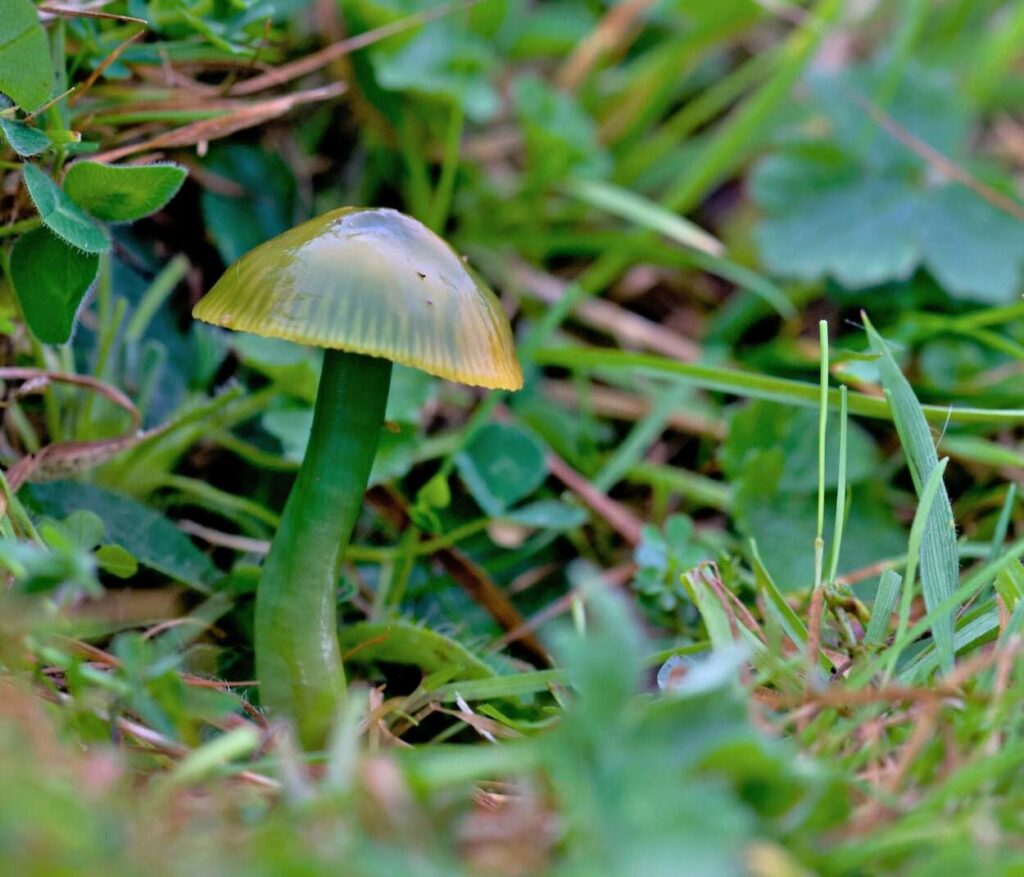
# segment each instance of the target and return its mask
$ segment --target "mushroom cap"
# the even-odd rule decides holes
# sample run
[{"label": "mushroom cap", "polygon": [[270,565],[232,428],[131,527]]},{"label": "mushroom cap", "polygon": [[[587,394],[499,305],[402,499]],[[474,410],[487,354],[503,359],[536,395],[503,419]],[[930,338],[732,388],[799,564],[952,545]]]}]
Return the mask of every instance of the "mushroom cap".
[{"label": "mushroom cap", "polygon": [[387,359],[468,385],[515,390],[523,383],[508,320],[494,294],[444,241],[419,222],[392,209],[341,208],[305,222],[249,251],[234,263],[193,310],[194,318],[227,328],[327,348],[340,349]]}]

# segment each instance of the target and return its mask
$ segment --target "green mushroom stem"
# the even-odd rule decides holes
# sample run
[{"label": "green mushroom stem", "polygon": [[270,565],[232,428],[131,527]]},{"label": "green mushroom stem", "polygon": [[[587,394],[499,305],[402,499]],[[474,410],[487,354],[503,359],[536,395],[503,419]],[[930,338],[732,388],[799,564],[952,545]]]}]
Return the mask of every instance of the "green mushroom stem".
[{"label": "green mushroom stem", "polygon": [[381,432],[393,362],[471,386],[517,390],[523,383],[509,321],[499,301],[450,246],[416,220],[391,209],[346,207],[315,217],[250,250],[230,266],[192,311],[195,318],[228,329],[325,349],[309,446],[260,577],[256,599],[255,650],[261,704],[272,718],[294,721],[303,747],[321,747],[345,695],[345,677],[337,637],[337,584],[340,565],[358,517]]},{"label": "green mushroom stem", "polygon": [[340,566],[361,509],[384,419],[392,367],[390,360],[327,348],[324,355],[309,444],[258,582],[255,615],[255,652],[261,704],[274,715],[292,717],[304,748],[321,747],[345,695],[346,681],[337,638],[337,588]]}]

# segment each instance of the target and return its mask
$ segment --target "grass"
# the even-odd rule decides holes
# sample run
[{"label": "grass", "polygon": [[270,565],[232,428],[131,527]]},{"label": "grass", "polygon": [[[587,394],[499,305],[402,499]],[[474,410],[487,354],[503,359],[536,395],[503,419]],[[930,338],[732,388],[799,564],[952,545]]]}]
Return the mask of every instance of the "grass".
[{"label": "grass", "polygon": [[[1024,577],[1020,500],[1023,240],[1016,225],[1019,117],[1021,3],[763,4],[527,3],[295,3],[288,8],[107,3],[100,18],[44,9],[55,79],[77,89],[30,118],[13,106],[0,114],[48,133],[50,147],[29,157],[3,147],[0,243],[4,245],[0,569],[0,874],[43,875],[724,875],[1013,874],[1024,868],[1021,818]],[[258,572],[304,446],[319,366],[316,353],[193,325],[189,308],[238,254],[311,215],[351,202],[397,206],[447,235],[498,291],[514,322],[526,389],[485,395],[399,369],[372,486],[338,588],[342,650],[353,687],[323,751],[301,752],[286,722],[262,712],[252,662],[252,601]],[[57,181],[77,156],[174,160],[190,171],[183,190],[151,218],[116,226],[69,345],[41,345],[23,319],[8,268],[13,247],[41,224],[20,181],[25,160]],[[921,193],[973,197],[940,255],[886,263],[887,244],[904,232],[877,199],[855,212],[880,177]],[[801,171],[786,183],[817,227],[772,212],[779,164]],[[791,272],[769,257],[780,245],[795,254]],[[918,224],[941,224],[935,196]],[[974,248],[999,240],[999,258]]]}]

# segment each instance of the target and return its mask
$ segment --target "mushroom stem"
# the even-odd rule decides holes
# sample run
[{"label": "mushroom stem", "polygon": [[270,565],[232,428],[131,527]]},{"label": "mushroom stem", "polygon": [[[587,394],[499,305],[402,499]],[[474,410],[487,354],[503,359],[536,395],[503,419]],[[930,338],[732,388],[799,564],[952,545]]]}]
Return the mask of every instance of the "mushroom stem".
[{"label": "mushroom stem", "polygon": [[340,565],[361,509],[384,418],[392,367],[390,360],[330,349],[325,350],[311,433],[306,453],[261,573],[256,598],[255,621],[255,652],[261,704],[274,715],[294,719],[301,743],[306,748],[321,747],[347,687],[337,639],[337,587]]}]

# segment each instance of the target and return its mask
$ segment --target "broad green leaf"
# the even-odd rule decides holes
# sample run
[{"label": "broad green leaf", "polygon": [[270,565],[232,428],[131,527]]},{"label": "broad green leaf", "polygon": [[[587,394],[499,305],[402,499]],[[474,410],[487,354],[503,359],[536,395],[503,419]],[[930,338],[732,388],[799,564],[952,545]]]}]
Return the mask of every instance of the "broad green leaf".
[{"label": "broad green leaf", "polygon": [[45,228],[37,228],[21,236],[15,243],[10,256],[10,272],[13,285],[26,322],[34,335],[41,341],[52,344],[64,344],[70,339],[79,309],[86,294],[96,276],[99,256],[93,253],[84,253],[70,246]]},{"label": "broad green leaf", "polygon": [[876,104],[908,134],[956,161],[962,161],[970,118],[949,77],[911,65],[893,82],[886,66],[819,77],[812,84],[821,109],[832,123],[831,137],[789,145],[786,151],[763,160],[752,177],[752,192],[765,215],[755,234],[765,266],[782,276],[808,280],[834,279],[851,290],[907,279],[919,268],[925,268],[952,297],[997,304],[1014,299],[1024,275],[1024,224],[970,189],[935,174],[914,148],[880,127],[865,108],[865,102]]},{"label": "broad green leaf", "polygon": [[44,224],[55,234],[69,244],[87,253],[101,253],[109,249],[110,243],[105,231],[73,201],[68,197],[46,173],[34,165],[27,163],[23,165],[24,179],[33,202]]},{"label": "broad green leaf", "polygon": [[926,211],[922,216],[920,248],[924,265],[938,282],[953,296],[982,302],[999,303],[1013,301],[1019,292],[1024,272],[1024,223],[1000,210],[963,185],[945,185],[928,192]]},{"label": "broad green leaf", "polygon": [[517,501],[533,492],[544,480],[547,474],[543,447],[533,435],[520,427],[501,423],[490,423],[481,428],[468,445],[456,458],[456,464],[461,477],[482,509],[492,515],[499,515]]},{"label": "broad green leaf", "polygon": [[487,42],[469,30],[455,26],[446,21],[436,21],[423,28],[416,37],[392,53],[374,52],[373,59],[377,79],[382,87],[395,91],[405,91],[454,102],[460,106],[469,118],[483,122],[493,117],[500,107],[500,100],[489,80],[497,56]]},{"label": "broad green leaf", "polygon": [[[908,187],[902,180],[886,177],[856,177],[847,168],[837,168],[830,179],[819,170],[809,169],[807,161],[779,155],[762,161],[753,178],[753,195],[766,213],[755,235],[765,267],[781,276],[810,280],[831,276],[847,287],[857,289],[909,277],[919,263],[920,253],[916,240],[922,209],[920,192]],[[789,188],[789,194],[776,203],[774,194]],[[815,190],[809,190],[809,180],[819,181]]]},{"label": "broad green leaf", "polygon": [[922,168],[926,161],[906,145],[881,129],[865,110],[864,101],[873,102],[906,131],[942,154],[955,155],[960,151],[969,130],[970,119],[963,95],[948,71],[927,69],[916,63],[909,64],[897,81],[890,82],[887,64],[875,62],[870,65],[811,77],[810,86],[818,105],[831,123],[833,139],[867,166],[881,168],[908,166]]},{"label": "broad green leaf", "polygon": [[6,141],[17,154],[24,157],[34,156],[47,150],[52,146],[52,142],[44,131],[12,119],[0,119],[0,131]]},{"label": "broad green leaf", "polygon": [[[911,386],[900,370],[887,345],[864,314],[864,321],[872,349],[879,355],[878,368],[913,481],[919,496],[939,462],[932,434]],[[921,540],[920,559],[922,588],[926,606],[931,610],[953,594],[959,581],[959,564],[956,540],[956,527],[950,500],[944,485],[940,484],[937,495],[928,513]],[[954,664],[953,637],[954,612],[949,611],[936,618],[932,628],[941,665],[944,671],[949,670]]]},{"label": "broad green leaf", "polygon": [[[791,156],[776,156],[763,161],[755,174],[753,193],[767,214],[757,230],[757,239],[765,266],[782,276],[814,281],[830,276],[848,288],[859,289],[908,278],[919,267],[925,267],[950,295],[963,299],[994,303],[1011,301],[1018,288],[1024,267],[1024,225],[963,186],[952,184],[922,186],[911,179],[888,175],[850,176],[848,171],[837,169],[831,180],[809,167],[809,161]],[[787,180],[793,183],[787,197],[777,200],[776,192],[785,188]],[[810,192],[805,184],[808,177],[819,179],[819,186]]]},{"label": "broad green leaf", "polygon": [[[765,401],[755,400],[733,409],[729,418],[729,432],[720,454],[723,467],[732,480],[739,478],[747,455],[760,450],[782,449],[786,463],[777,489],[786,492],[809,493],[816,491],[818,484],[817,411],[798,409]],[[848,426],[846,481],[854,485],[875,478],[880,456],[871,437],[861,426],[851,422]],[[839,444],[838,414],[829,415],[826,444],[825,488],[834,489],[837,483]]]},{"label": "broad green leaf", "polygon": [[49,98],[53,87],[53,81],[48,42],[34,5],[28,0],[4,0],[3,13],[0,17],[0,91],[6,94],[16,104],[26,111],[34,111]]},{"label": "broad green leaf", "polygon": [[187,175],[186,169],[176,164],[163,164],[115,166],[91,161],[78,161],[69,168],[64,179],[63,189],[72,200],[94,217],[106,222],[127,222],[143,218],[160,209],[178,192]]},{"label": "broad green leaf", "polygon": [[26,490],[30,500],[42,513],[59,518],[79,509],[87,509],[99,515],[106,525],[106,538],[122,547],[143,565],[200,591],[207,592],[219,576],[211,561],[167,518],[145,505],[126,496],[92,485],[71,481],[31,484]]}]

